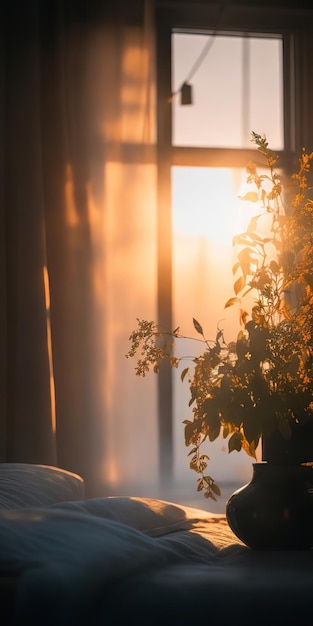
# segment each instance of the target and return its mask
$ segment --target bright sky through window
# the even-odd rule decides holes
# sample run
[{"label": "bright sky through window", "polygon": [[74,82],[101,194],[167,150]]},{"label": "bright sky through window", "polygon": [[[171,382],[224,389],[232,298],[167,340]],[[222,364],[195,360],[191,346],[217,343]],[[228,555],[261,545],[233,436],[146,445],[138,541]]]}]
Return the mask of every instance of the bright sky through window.
[{"label": "bright sky through window", "polygon": [[194,105],[181,107],[179,95],[173,98],[173,145],[183,146],[235,148],[250,147],[250,133],[252,129],[261,134],[265,132],[273,150],[283,150],[283,116],[282,39],[278,37],[235,36],[174,33],[172,37],[173,54],[172,65],[172,92],[176,93],[187,78],[209,40],[214,39],[205,57],[190,81],[193,87]]}]

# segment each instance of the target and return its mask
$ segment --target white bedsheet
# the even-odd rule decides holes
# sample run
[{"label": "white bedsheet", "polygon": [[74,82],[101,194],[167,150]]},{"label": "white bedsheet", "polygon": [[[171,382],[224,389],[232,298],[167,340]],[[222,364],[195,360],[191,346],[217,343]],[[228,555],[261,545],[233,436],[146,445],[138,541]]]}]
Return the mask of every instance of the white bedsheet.
[{"label": "white bedsheet", "polygon": [[313,594],[313,552],[253,552],[235,538],[223,516],[160,501],[141,498],[117,497],[64,503],[47,508],[2,511],[0,517],[0,572],[18,577],[15,626],[68,626],[140,623],[178,624],[192,624],[194,619],[201,619],[201,624],[222,623],[243,624],[280,623],[298,625],[313,624],[312,598]]}]

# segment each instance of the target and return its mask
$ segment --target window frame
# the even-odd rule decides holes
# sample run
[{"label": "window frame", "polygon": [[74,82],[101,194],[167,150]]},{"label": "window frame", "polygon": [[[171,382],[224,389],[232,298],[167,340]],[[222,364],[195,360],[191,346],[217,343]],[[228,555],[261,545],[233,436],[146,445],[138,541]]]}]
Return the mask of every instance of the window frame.
[{"label": "window frame", "polygon": [[[313,10],[251,7],[226,3],[221,4],[209,2],[202,4],[158,2],[155,8],[156,40],[157,142],[158,225],[157,230],[158,269],[157,284],[157,321],[163,328],[172,329],[172,234],[171,211],[171,166],[244,167],[251,160],[255,160],[255,147],[248,149],[233,148],[187,147],[172,145],[171,71],[172,50],[171,46],[172,32],[209,32],[216,31],[283,36],[283,77],[284,150],[278,152],[280,165],[287,172],[295,171],[297,165],[296,161],[303,145],[308,149],[313,146],[313,113],[310,108],[313,90],[310,74],[310,64],[313,60],[313,54],[310,49],[313,38]],[[168,483],[173,477],[173,407],[172,370],[165,361],[160,369],[158,380],[159,465],[161,482]]]}]

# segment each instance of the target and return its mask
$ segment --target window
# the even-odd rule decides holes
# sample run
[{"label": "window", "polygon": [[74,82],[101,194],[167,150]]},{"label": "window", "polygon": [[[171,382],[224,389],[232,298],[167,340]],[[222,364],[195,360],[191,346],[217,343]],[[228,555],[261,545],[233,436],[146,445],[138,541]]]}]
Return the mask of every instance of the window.
[{"label": "window", "polygon": [[[231,251],[228,245],[242,218],[236,204],[236,197],[245,181],[245,167],[250,160],[256,160],[256,151],[250,140],[252,130],[266,135],[272,148],[279,153],[281,166],[289,170],[295,167],[294,157],[310,138],[308,113],[308,79],[300,63],[304,21],[299,13],[242,8],[234,12],[224,2],[224,13],[217,9],[217,5],[171,9],[161,6],[156,10],[157,30],[158,148],[159,214],[158,237],[159,270],[158,281],[158,321],[166,328],[183,327],[187,334],[193,333],[192,317],[196,317],[203,325],[207,323],[214,339],[214,325],[222,318],[224,303],[232,292]],[[182,420],[188,418],[189,389],[183,387],[179,377],[165,365],[159,377],[160,460],[161,474],[167,482],[170,474],[188,479],[190,474],[183,439]],[[223,321],[233,331],[234,320]],[[191,96],[194,104],[183,105]],[[221,461],[227,469],[227,454]]]},{"label": "window", "polygon": [[[225,34],[217,32],[206,34],[199,32],[173,32],[171,37],[172,57],[172,91],[174,95],[172,103],[172,145],[177,146],[215,147],[222,148],[250,148],[250,129],[265,129],[273,149],[280,150],[284,148],[283,125],[283,73],[282,69],[283,49],[283,36],[265,36],[250,34]],[[181,105],[181,88],[184,84],[192,90],[194,102],[190,105]]]}]

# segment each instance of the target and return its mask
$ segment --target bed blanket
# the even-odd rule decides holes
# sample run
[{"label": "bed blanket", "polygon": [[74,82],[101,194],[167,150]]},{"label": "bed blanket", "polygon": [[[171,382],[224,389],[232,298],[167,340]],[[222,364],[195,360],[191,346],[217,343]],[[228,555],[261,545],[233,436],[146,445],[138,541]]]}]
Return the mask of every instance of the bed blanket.
[{"label": "bed blanket", "polygon": [[253,552],[236,539],[223,516],[162,501],[143,498],[117,497],[62,503],[43,508],[1,511],[0,516],[0,573],[16,578],[16,593],[14,626],[66,626],[125,624],[132,622],[186,625],[199,618],[206,625],[217,619],[222,623],[247,624],[276,623],[278,619],[286,624],[311,624],[311,600],[313,588],[313,551],[286,553]]}]

